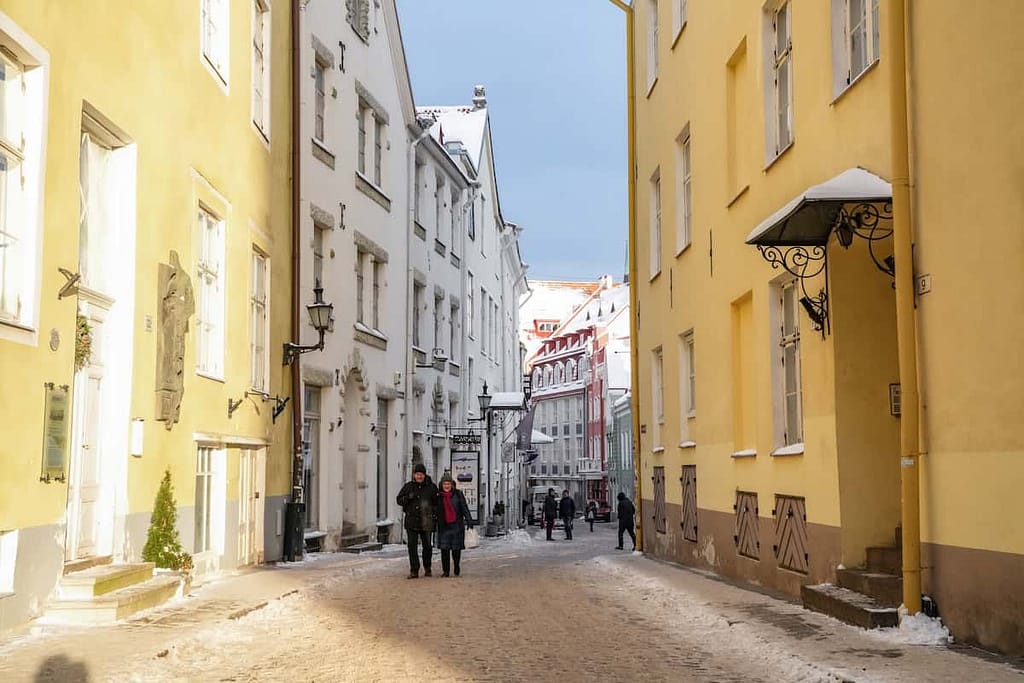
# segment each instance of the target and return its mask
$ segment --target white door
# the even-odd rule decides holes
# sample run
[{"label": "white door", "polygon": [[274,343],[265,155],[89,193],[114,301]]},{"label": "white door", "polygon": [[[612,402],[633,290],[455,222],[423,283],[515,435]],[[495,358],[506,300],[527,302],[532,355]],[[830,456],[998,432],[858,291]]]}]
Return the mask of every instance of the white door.
[{"label": "white door", "polygon": [[265,450],[240,450],[239,491],[239,523],[238,538],[239,542],[238,565],[242,566],[263,563],[263,503],[261,491],[265,464]]},{"label": "white door", "polygon": [[103,369],[101,357],[103,322],[100,316],[90,315],[89,320],[93,342],[93,353],[90,362],[76,374],[74,384],[73,422],[76,435],[72,442],[67,513],[68,523],[65,546],[66,561],[94,556],[97,551],[97,541],[101,516],[100,510],[103,455],[102,429]]}]

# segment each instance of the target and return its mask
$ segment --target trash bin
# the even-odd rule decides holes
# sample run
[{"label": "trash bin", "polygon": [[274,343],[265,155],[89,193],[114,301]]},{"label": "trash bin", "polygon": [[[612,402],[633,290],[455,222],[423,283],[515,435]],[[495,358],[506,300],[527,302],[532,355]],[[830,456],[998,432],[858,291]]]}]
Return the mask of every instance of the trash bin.
[{"label": "trash bin", "polygon": [[376,542],[383,544],[388,544],[389,542],[391,530],[393,526],[393,522],[377,522],[377,535]]}]

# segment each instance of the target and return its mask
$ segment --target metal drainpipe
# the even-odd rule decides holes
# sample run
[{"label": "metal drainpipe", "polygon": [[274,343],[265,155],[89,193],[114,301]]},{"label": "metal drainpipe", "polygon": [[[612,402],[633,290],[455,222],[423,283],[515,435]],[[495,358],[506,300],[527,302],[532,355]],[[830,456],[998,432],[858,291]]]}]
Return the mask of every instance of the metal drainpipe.
[{"label": "metal drainpipe", "polygon": [[[291,78],[292,116],[291,145],[292,198],[291,214],[292,227],[291,338],[297,343],[301,342],[300,334],[301,286],[300,267],[301,165],[299,146],[301,131],[300,82],[301,70],[299,46],[301,41],[301,21],[300,4],[303,9],[306,3],[301,0],[292,0],[291,4]],[[299,509],[302,483],[302,410],[301,355],[296,355],[291,363],[292,465],[292,489],[290,499],[287,505],[284,544],[284,557],[288,562],[301,558],[303,546],[295,534],[301,534],[301,510]]]},{"label": "metal drainpipe", "polygon": [[887,24],[889,39],[885,55],[889,65],[891,149],[897,332],[897,341],[902,404],[900,423],[900,436],[903,602],[910,616],[921,611],[920,513],[919,464],[920,453],[919,434],[919,400],[916,347],[912,218],[910,199],[910,179],[906,58],[907,35],[906,14],[907,0],[891,0]]},{"label": "metal drainpipe", "polygon": [[[642,508],[642,484],[640,450],[640,420],[638,407],[639,399],[639,363],[637,350],[639,309],[637,300],[636,215],[636,156],[635,133],[636,110],[635,95],[635,42],[634,35],[635,15],[633,6],[621,0],[609,0],[626,13],[627,88],[628,152],[628,216],[629,228],[628,237],[629,263],[631,358],[632,412],[633,432],[632,445],[637,509]],[[636,515],[636,548],[643,552],[643,513]]]}]

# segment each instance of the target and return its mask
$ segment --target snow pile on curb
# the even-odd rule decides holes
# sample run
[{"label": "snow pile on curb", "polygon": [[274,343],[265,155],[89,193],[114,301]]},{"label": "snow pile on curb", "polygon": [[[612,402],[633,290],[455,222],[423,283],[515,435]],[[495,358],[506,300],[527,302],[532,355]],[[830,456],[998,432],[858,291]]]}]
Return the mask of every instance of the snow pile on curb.
[{"label": "snow pile on curb", "polygon": [[913,645],[926,645],[937,646],[951,644],[954,640],[946,626],[942,625],[940,618],[931,618],[922,613],[910,616],[905,607],[901,606],[899,610],[900,620],[899,626],[890,628],[884,628],[868,632],[887,641]]},{"label": "snow pile on curb", "polygon": [[533,539],[525,529],[515,529],[509,531],[505,538],[506,543],[514,545],[530,545],[533,543]]}]

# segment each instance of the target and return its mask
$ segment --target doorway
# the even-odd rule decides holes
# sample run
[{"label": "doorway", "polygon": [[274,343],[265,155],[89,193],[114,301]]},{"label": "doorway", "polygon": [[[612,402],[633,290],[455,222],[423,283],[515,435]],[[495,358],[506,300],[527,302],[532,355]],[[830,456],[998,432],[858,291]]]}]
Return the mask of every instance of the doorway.
[{"label": "doorway", "polygon": [[239,468],[239,494],[238,567],[262,563],[264,555],[263,544],[263,528],[264,504],[262,496],[266,457],[266,449],[244,449],[240,451]]}]

